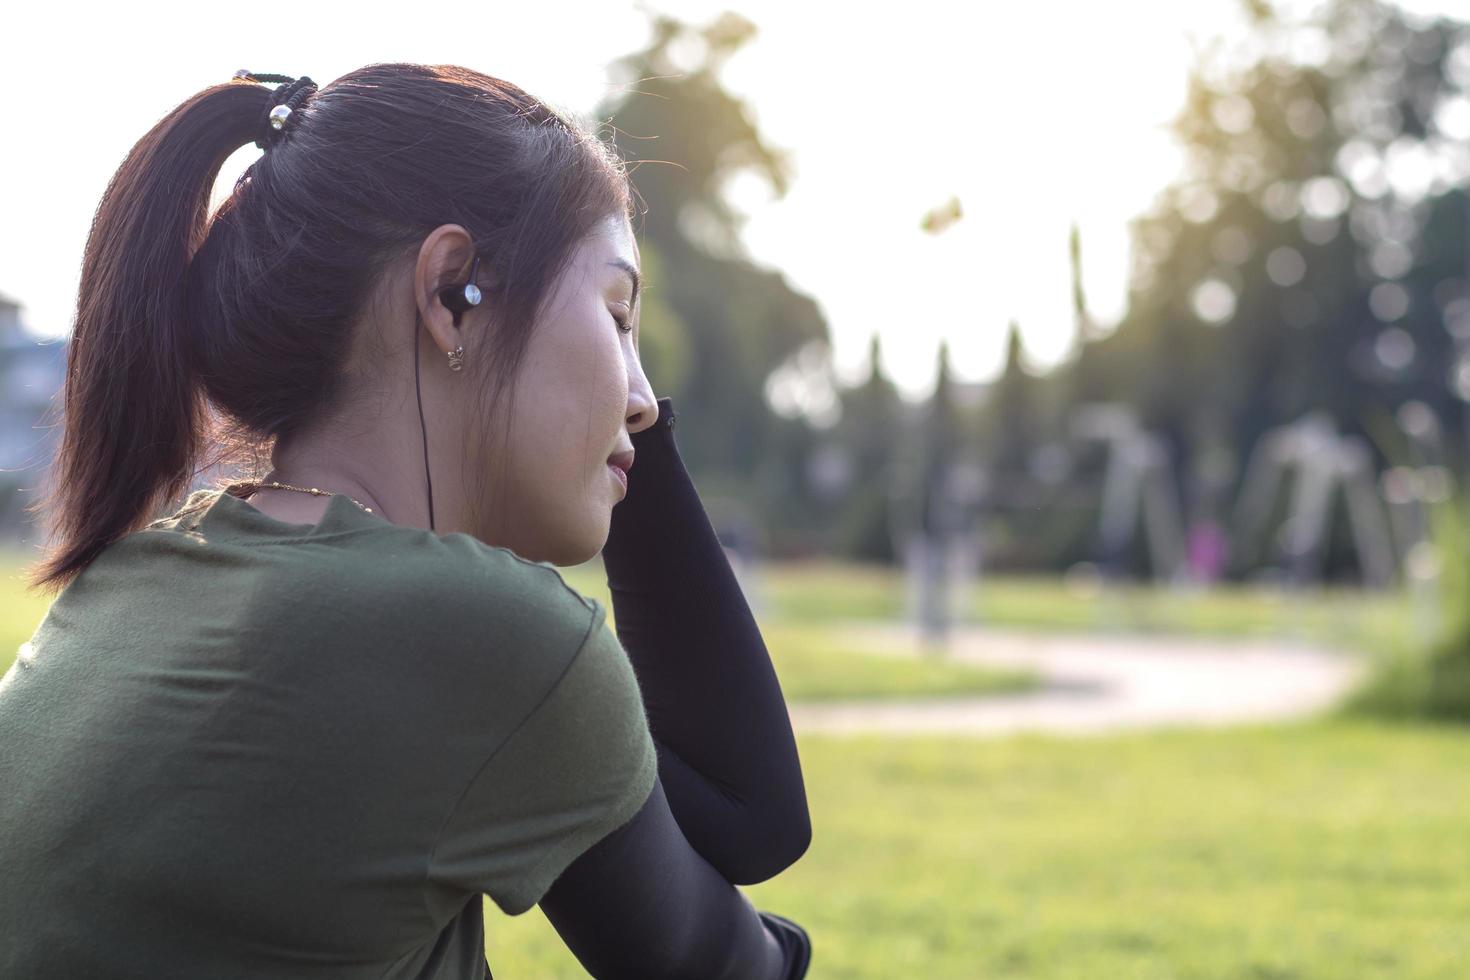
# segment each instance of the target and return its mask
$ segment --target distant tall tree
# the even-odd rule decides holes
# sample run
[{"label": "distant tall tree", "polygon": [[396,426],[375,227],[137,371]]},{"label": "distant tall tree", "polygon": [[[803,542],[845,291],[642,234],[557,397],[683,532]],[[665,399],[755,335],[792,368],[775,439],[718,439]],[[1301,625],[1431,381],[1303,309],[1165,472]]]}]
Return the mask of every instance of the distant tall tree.
[{"label": "distant tall tree", "polygon": [[918,441],[919,449],[920,526],[931,533],[944,530],[950,515],[943,505],[945,488],[953,467],[960,457],[963,439],[963,418],[955,397],[948,341],[941,341],[938,349],[936,386],[925,410],[922,432]]},{"label": "distant tall tree", "polygon": [[855,478],[834,530],[834,547],[841,555],[859,560],[891,563],[895,558],[893,535],[890,525],[890,503],[896,455],[903,433],[902,402],[895,385],[883,372],[880,337],[875,332],[870,339],[868,375],[861,385],[842,391],[842,417],[834,436],[849,453]]},{"label": "distant tall tree", "polygon": [[1012,482],[1025,479],[1030,455],[1036,448],[1041,436],[1039,420],[1039,380],[1026,369],[1024,348],[1019,324],[1012,320],[1008,328],[1006,362],[1001,374],[989,390],[982,412],[984,438],[980,453],[991,471],[992,479]]},{"label": "distant tall tree", "polygon": [[1088,310],[1082,276],[1081,249],[1080,231],[1074,221],[1069,232],[1069,264],[1071,280],[1075,339],[1079,347],[1095,338],[1096,326]]},{"label": "distant tall tree", "polygon": [[883,371],[880,336],[875,332],[870,339],[868,375],[861,385],[842,392],[842,420],[841,425],[843,440],[851,449],[858,470],[868,473],[878,473],[886,471],[901,431],[901,399],[894,384]]},{"label": "distant tall tree", "polygon": [[1068,240],[1073,316],[1073,350],[1071,363],[1065,371],[1072,401],[1076,403],[1091,402],[1104,397],[1104,379],[1099,375],[1097,349],[1093,343],[1098,337],[1097,326],[1088,309],[1083,282],[1080,232],[1074,221],[1071,227]]},{"label": "distant tall tree", "polygon": [[1028,370],[1020,326],[1013,321],[1008,327],[1005,367],[989,388],[981,412],[980,456],[986,471],[983,516],[985,562],[992,568],[1031,571],[1068,567],[1085,544],[1084,531],[1075,514],[1062,512],[1074,508],[1063,491],[1087,486],[1088,478],[1070,480],[1060,489],[1055,474],[1037,473],[1036,460],[1050,442],[1055,453],[1059,424],[1053,413],[1052,400],[1072,393],[1060,387],[1059,378],[1034,375]]}]

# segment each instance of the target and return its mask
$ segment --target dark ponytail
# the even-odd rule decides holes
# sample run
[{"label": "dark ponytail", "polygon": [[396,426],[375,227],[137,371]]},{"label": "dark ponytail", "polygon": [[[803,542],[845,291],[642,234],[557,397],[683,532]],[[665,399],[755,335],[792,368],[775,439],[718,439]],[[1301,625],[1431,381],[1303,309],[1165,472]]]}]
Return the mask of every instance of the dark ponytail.
[{"label": "dark ponytail", "polygon": [[[352,333],[385,266],[415,252],[425,235],[444,222],[467,228],[501,296],[490,314],[496,342],[472,363],[481,412],[507,398],[542,306],[580,239],[608,215],[634,216],[627,170],[610,146],[509,82],[454,66],[375,64],[345,75],[296,105],[286,134],[248,168],[212,218],[207,207],[219,170],[233,151],[258,139],[275,91],[243,78],[207,88],[175,108],[134,146],[105,190],[86,246],[63,399],[63,432],[45,492],[30,508],[50,511],[51,542],[46,557],[30,570],[30,589],[60,590],[109,545],[151,521],[191,485],[200,465],[254,459],[340,409],[351,394],[344,353],[354,348]],[[466,427],[485,446],[490,426]]]},{"label": "dark ponytail", "polygon": [[186,277],[191,257],[203,239],[210,193],[222,164],[235,150],[255,139],[255,125],[271,95],[260,85],[224,83],[205,90],[174,109],[134,146],[108,185],[94,217],[85,251],[64,389],[62,438],[51,471],[52,535],[63,541],[32,574],[31,588],[63,586],[111,542],[152,516],[161,502],[179,495],[191,479],[203,409],[193,374],[186,306]]}]

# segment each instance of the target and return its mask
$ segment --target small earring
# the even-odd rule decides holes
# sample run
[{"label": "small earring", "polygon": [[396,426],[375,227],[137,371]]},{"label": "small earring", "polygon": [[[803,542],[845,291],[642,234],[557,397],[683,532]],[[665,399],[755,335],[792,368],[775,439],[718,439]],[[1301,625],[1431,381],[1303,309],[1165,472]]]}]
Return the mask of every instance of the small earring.
[{"label": "small earring", "polygon": [[449,362],[450,370],[455,371],[460,371],[463,366],[464,347],[458,346],[455,350],[447,353]]}]

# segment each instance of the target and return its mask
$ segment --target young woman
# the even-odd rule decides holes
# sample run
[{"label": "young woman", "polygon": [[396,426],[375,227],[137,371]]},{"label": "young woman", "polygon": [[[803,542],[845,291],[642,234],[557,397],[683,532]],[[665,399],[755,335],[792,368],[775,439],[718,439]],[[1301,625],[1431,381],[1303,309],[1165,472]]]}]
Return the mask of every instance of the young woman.
[{"label": "young woman", "polygon": [[[784,701],[759,633],[676,448],[672,399],[655,397],[638,361],[639,259],[627,171],[609,147],[514,85],[463,68],[377,63],[328,84],[244,72],[181,103],[134,147],[104,194],[85,254],[50,505],[54,544],[31,581],[60,593],[0,686],[0,977],[487,978],[482,895],[513,916],[537,905],[595,977],[803,977],[811,945],[796,923],[753,907],[735,886],[767,880],[799,859],[811,837],[803,780]],[[272,470],[261,478],[183,494],[199,466],[242,450],[269,450]],[[556,571],[603,553],[617,626]],[[222,161],[252,139],[264,150],[211,217],[207,202]]]}]

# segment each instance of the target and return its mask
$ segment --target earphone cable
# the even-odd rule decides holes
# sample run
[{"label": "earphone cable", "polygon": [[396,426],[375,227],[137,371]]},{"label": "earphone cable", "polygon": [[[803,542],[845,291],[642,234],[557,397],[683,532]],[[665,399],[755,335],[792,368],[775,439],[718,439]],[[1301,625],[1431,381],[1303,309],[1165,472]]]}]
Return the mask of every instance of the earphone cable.
[{"label": "earphone cable", "polygon": [[419,375],[419,352],[420,340],[417,329],[414,338],[416,400],[420,417],[427,489],[428,493],[428,506],[431,530],[435,529],[433,498],[427,444],[427,433],[422,406]]}]

